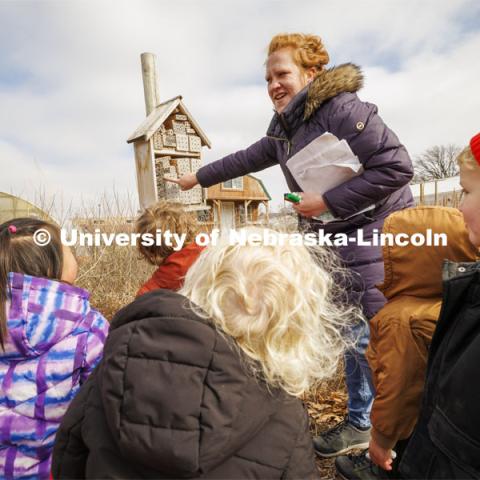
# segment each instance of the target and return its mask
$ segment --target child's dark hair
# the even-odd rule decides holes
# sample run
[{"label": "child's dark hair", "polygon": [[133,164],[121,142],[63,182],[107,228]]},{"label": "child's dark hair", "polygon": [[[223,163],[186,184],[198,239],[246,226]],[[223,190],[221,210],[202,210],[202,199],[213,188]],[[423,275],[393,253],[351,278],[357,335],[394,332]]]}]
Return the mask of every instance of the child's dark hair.
[{"label": "child's dark hair", "polygon": [[[3,349],[7,331],[7,321],[6,302],[9,296],[8,287],[8,272],[14,272],[56,280],[61,280],[63,265],[63,252],[59,227],[49,222],[33,218],[15,218],[0,225],[0,343]],[[40,229],[45,229],[50,235],[51,240],[47,245],[39,246],[34,241],[34,233]]]},{"label": "child's dark hair", "polygon": [[[182,204],[171,202],[165,200],[161,200],[146,209],[137,219],[135,225],[135,231],[140,234],[148,234],[156,236],[157,231],[166,232],[167,230],[172,233],[182,234],[186,235],[185,241],[187,244],[193,242],[198,229],[198,223],[192,212],[187,212]],[[162,245],[145,246],[138,242],[137,247],[142,256],[150,263],[157,266],[161,264],[165,258],[174,252],[174,248],[163,243],[163,235],[162,237]]]}]

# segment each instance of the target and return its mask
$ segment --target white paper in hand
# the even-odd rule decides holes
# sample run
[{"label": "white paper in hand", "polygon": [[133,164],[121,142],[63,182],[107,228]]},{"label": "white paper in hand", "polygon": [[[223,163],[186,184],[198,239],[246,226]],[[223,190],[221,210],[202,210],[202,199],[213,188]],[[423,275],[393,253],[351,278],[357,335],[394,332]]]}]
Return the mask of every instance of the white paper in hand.
[{"label": "white paper in hand", "polygon": [[[287,166],[298,184],[304,192],[309,192],[322,194],[362,173],[363,168],[357,157],[352,151],[345,140],[339,141],[335,135],[327,132],[315,139],[287,161]],[[315,219],[328,223],[332,221],[343,220],[335,217],[328,211]],[[374,203],[348,217],[342,218],[345,220],[375,208]]]},{"label": "white paper in hand", "polygon": [[300,151],[287,161],[287,166],[298,184],[304,192],[323,193],[343,183],[360,174],[364,170],[356,155],[354,154],[345,140],[339,141],[336,136],[327,132],[312,141]]}]

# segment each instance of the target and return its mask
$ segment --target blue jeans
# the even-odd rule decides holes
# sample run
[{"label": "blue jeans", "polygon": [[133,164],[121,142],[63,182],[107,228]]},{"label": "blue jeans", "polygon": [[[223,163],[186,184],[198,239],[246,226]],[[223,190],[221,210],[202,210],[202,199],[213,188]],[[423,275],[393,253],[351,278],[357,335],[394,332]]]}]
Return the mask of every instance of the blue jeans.
[{"label": "blue jeans", "polygon": [[365,355],[369,340],[369,329],[368,320],[354,326],[351,330],[352,337],[357,339],[355,346],[345,354],[345,375],[348,394],[348,416],[349,422],[358,427],[371,427],[370,414],[374,398],[374,389],[371,371]]}]

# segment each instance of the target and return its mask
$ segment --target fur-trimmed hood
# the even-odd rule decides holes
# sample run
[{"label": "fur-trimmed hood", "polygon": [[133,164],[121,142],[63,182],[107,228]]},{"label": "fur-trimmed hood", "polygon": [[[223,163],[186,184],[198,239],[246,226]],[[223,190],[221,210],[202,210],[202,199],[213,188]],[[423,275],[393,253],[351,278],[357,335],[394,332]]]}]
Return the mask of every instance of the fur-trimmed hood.
[{"label": "fur-trimmed hood", "polygon": [[341,93],[346,92],[355,93],[363,87],[363,74],[360,67],[351,63],[347,63],[326,70],[318,75],[311,83],[308,88],[307,99],[305,104],[304,119],[310,118],[314,111],[320,107],[325,101]]}]

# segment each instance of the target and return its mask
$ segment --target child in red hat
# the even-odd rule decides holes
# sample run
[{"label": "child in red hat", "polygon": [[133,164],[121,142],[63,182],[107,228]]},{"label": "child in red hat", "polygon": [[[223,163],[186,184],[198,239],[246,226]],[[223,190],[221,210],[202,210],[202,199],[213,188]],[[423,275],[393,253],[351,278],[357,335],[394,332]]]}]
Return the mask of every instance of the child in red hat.
[{"label": "child in red hat", "polygon": [[460,206],[462,212],[469,231],[469,236],[472,243],[477,246],[480,246],[480,133],[471,139],[470,146],[463,150],[459,156],[458,160],[460,165],[460,180],[464,193],[463,200]]}]

